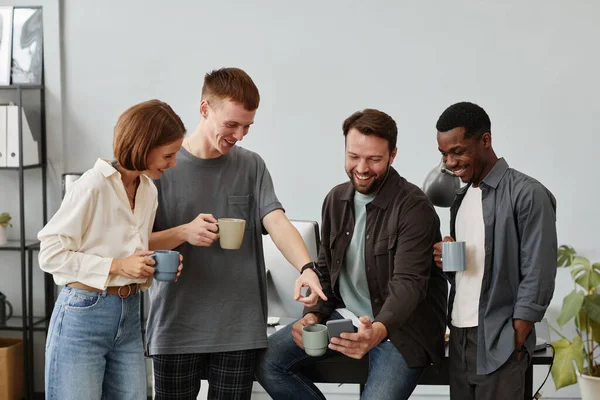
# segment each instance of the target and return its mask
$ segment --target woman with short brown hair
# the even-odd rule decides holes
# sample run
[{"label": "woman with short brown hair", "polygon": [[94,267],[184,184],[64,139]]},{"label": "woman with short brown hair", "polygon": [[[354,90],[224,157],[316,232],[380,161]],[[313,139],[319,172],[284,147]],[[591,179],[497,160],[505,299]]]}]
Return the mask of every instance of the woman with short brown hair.
[{"label": "woman with short brown hair", "polygon": [[139,313],[140,289],[147,288],[152,279],[154,261],[147,250],[157,207],[157,191],[151,179],[158,179],[165,170],[176,165],[176,154],[184,140],[185,128],[181,120],[168,104],[157,100],[150,100],[130,107],[119,118],[114,131],[114,161],[98,159],[93,167],[80,177],[65,195],[60,208],[38,235],[40,242],[39,264],[42,270],[53,275],[56,285],[65,285],[57,299],[50,323],[46,347],[46,395],[48,399],[146,399],[146,376]]}]

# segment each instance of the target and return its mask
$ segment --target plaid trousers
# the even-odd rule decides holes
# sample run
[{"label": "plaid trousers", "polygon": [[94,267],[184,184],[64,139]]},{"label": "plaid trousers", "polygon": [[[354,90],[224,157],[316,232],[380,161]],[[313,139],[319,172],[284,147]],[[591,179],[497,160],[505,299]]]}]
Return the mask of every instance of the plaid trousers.
[{"label": "plaid trousers", "polygon": [[253,385],[256,360],[259,349],[201,354],[183,354],[153,355],[153,359],[155,400],[181,400],[185,399],[196,400],[200,389],[201,379],[208,379],[209,387],[208,400],[243,400],[250,399]]}]

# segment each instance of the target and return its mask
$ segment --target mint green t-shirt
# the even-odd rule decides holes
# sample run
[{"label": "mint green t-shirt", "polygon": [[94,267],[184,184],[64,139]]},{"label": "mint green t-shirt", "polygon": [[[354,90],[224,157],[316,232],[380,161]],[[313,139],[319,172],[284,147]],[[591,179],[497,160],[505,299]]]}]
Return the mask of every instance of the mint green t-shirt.
[{"label": "mint green t-shirt", "polygon": [[366,205],[375,198],[375,194],[367,195],[355,191],[354,200],[354,211],[355,221],[354,232],[350,243],[346,251],[344,264],[341,268],[339,286],[340,294],[348,310],[352,311],[356,316],[368,316],[372,320],[374,319],[366,275],[365,264],[365,241],[366,219]]}]

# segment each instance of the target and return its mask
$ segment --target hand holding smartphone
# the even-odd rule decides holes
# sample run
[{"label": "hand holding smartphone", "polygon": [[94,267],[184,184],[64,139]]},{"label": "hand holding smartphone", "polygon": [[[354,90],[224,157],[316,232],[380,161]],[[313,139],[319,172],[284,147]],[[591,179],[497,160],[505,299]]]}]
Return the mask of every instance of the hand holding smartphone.
[{"label": "hand holding smartphone", "polygon": [[342,332],[346,332],[353,333],[355,332],[351,319],[341,319],[337,320],[330,320],[326,322],[328,332],[329,340],[334,337],[339,337]]}]

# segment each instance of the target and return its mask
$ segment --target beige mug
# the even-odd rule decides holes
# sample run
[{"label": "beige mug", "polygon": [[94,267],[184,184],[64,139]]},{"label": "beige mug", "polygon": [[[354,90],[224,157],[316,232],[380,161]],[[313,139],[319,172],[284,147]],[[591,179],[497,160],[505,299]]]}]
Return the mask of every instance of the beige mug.
[{"label": "beige mug", "polygon": [[240,248],[242,244],[246,225],[246,221],[242,219],[230,218],[219,218],[216,224],[218,228],[219,238],[221,248],[234,250]]}]

